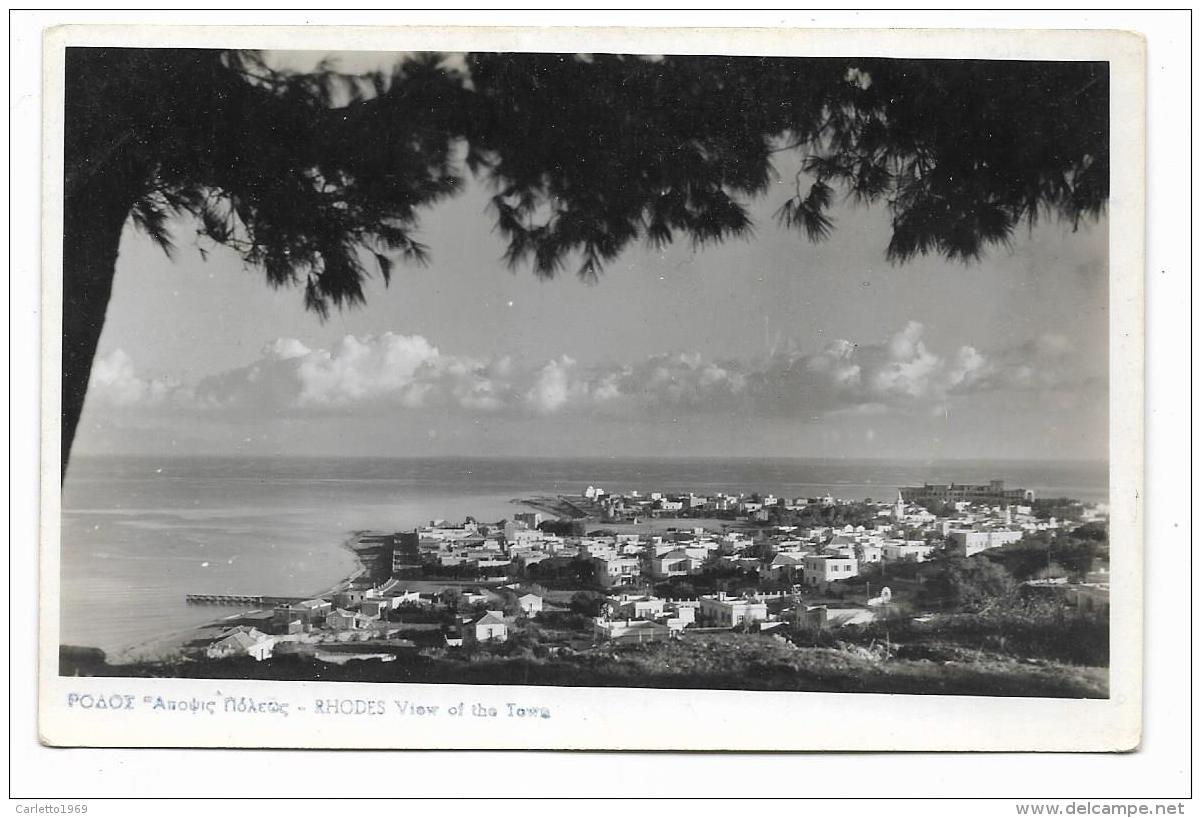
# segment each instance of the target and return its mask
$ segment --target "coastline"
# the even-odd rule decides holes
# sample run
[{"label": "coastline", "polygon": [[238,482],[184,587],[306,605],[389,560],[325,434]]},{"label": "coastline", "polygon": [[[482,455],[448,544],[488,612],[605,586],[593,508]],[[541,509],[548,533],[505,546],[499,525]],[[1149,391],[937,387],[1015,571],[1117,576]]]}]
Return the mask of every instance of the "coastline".
[{"label": "coastline", "polygon": [[354,531],[352,535],[341,542],[340,547],[350,551],[355,557],[357,567],[348,575],[344,577],[327,589],[319,591],[314,594],[306,596],[306,598],[315,598],[332,595],[340,592],[351,586],[354,582],[364,575],[368,570],[356,545],[364,535],[370,533],[365,531]]},{"label": "coastline", "polygon": [[[251,614],[260,614],[257,624],[266,629],[262,615],[271,613],[271,602],[330,597],[356,585],[385,581],[391,572],[391,530],[356,528],[321,537],[330,545],[335,543],[355,556],[351,566],[334,566],[334,571],[345,574],[333,583],[314,592],[293,597],[276,597],[258,604],[248,600],[241,606],[226,607],[204,622],[168,630],[107,651],[113,663],[124,664],[141,661],[174,661],[214,640],[221,632],[239,623],[254,624]],[[540,492],[507,499],[510,505],[538,511],[561,520],[577,520],[619,533],[651,534],[678,528],[704,527],[711,530],[746,529],[755,526],[744,520],[666,516],[627,521],[602,523],[591,515],[595,501],[575,495]],[[60,646],[86,648],[89,643],[83,641],[70,643],[60,642]],[[197,617],[205,616],[207,612],[197,612]]]},{"label": "coastline", "polygon": [[[107,656],[109,663],[116,665],[134,664],[140,662],[164,662],[182,658],[188,648],[202,642],[212,641],[222,632],[247,615],[265,610],[264,608],[234,609],[232,613],[195,626],[154,636],[121,648]],[[363,538],[373,536],[375,532],[358,530],[339,543],[339,547],[344,548],[354,554],[357,565],[350,573],[326,589],[313,594],[305,595],[297,598],[309,599],[332,596],[345,590],[371,572],[373,566],[368,557],[378,546],[365,544]]]}]

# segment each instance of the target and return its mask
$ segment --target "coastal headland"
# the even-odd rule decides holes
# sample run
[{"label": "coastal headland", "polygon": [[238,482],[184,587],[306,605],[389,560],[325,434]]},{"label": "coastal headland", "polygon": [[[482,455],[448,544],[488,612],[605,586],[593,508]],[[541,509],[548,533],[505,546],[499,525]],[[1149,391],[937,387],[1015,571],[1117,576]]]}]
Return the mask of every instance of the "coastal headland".
[{"label": "coastal headland", "polygon": [[338,583],[311,596],[278,599],[105,656],[97,651],[63,646],[61,668],[64,674],[620,686],[1105,697],[1108,677],[1108,544],[1103,509],[1063,498],[1041,501],[1011,492],[965,498],[931,489],[921,501],[863,502],[826,497],[781,499],[769,495],[613,494],[591,487],[577,496],[543,495],[512,501],[524,509],[496,523],[432,521],[411,531],[356,531],[341,544],[356,556],[356,569]]}]

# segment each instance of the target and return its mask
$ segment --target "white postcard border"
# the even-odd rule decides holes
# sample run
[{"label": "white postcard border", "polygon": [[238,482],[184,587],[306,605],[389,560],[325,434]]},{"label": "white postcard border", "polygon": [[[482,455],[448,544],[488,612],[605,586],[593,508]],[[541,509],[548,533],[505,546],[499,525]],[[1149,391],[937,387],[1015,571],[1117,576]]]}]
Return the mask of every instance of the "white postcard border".
[{"label": "white postcard border", "polygon": [[[1142,596],[1144,153],[1145,46],[1139,36],[1118,32],[949,31],[945,30],[496,29],[442,28],[389,29],[65,26],[48,32],[45,42],[43,281],[42,525],[40,637],[40,735],[47,744],[99,746],[348,747],[804,750],[1127,750],[1138,745],[1141,724]],[[1112,169],[1110,206],[1110,440],[1111,542],[1129,544],[1112,552],[1111,698],[1091,700],[631,689],[91,678],[57,677],[61,287],[61,242],[62,84],[63,49],[67,44],[329,49],[334,41],[343,50],[559,50],[826,55],[871,52],[882,56],[1103,59],[1111,61],[1111,140]],[[440,709],[473,702],[502,708],[493,716],[396,716],[313,712],[316,701],[385,701],[437,703]],[[535,704],[551,713],[549,718],[501,717],[510,702]],[[78,707],[83,695],[108,699],[105,709]],[[190,704],[186,709],[154,709],[154,698]],[[112,707],[115,698],[137,701],[134,710]],[[239,697],[254,705],[239,710]]]}]

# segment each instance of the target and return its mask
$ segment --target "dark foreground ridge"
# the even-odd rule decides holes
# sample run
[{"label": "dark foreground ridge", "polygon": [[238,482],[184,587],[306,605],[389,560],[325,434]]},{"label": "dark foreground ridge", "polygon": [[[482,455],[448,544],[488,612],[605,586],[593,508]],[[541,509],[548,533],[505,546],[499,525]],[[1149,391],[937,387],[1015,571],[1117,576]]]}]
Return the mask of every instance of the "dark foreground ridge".
[{"label": "dark foreground ridge", "polygon": [[415,645],[397,650],[394,660],[364,659],[336,665],[289,654],[264,663],[243,656],[216,660],[108,665],[99,650],[63,648],[62,675],[244,679],[295,681],[361,682],[743,690],[1090,698],[1107,698],[1108,669],[1046,660],[1019,659],[987,651],[967,649],[943,642],[890,645],[869,641],[866,646],[839,642],[828,647],[801,647],[776,636],[700,632],[684,639],[640,645],[627,645],[540,658],[527,649],[507,655],[480,653],[449,658],[423,655]]}]

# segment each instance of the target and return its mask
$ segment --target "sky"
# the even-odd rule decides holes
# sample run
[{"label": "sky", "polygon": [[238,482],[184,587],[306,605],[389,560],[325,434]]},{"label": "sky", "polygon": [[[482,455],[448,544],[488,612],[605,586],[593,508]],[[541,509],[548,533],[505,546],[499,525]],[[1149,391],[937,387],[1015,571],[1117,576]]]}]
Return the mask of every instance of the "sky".
[{"label": "sky", "polygon": [[487,209],[489,190],[469,178],[463,194],[425,212],[416,237],[433,251],[427,268],[397,264],[390,288],[371,280],[364,307],[333,313],[325,323],[303,310],[300,290],[273,290],[232,252],[207,245],[203,260],[187,223],[174,226],[179,250],[171,261],[146,237],[127,227],[76,449],[78,453],[564,456],[789,456],[928,459],[970,458],[1107,459],[1107,224],[1040,224],[970,265],[924,256],[900,266],[885,261],[889,216],[883,208],[837,207],[832,237],[819,245],[777,225],[771,216],[788,195],[797,158],[781,154],[778,185],[751,205],[755,237],[698,250],[681,240],[661,251],[631,246],[591,285],[566,274],[548,283],[525,269],[508,270]]}]

